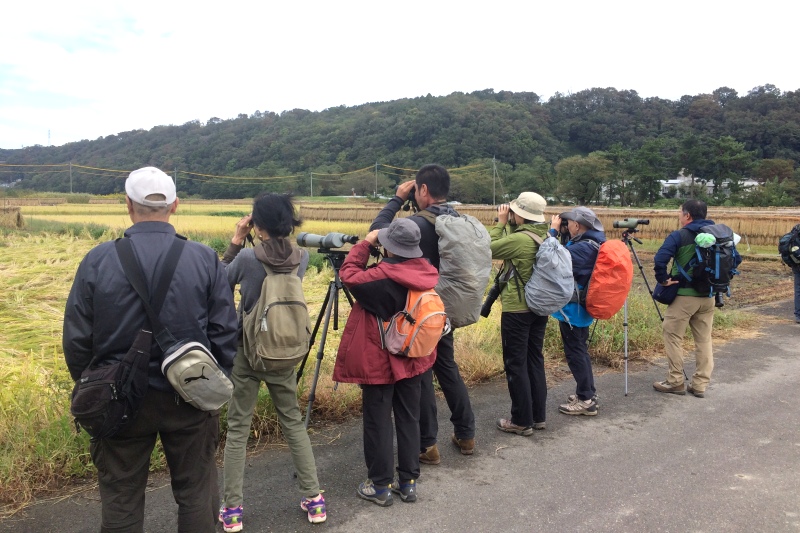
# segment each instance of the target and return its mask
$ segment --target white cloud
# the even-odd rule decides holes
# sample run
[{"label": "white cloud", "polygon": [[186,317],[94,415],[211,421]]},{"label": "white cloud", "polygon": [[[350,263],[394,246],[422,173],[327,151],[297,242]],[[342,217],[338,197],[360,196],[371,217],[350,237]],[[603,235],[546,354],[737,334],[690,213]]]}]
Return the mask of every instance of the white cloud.
[{"label": "white cloud", "polygon": [[176,2],[124,2],[80,0],[66,3],[49,0],[43,4],[14,3],[0,38],[0,148],[47,143],[47,130],[51,130],[53,145],[133,129],[262,111],[281,111],[294,108],[318,110],[334,106],[483,89],[530,91],[544,97],[601,86],[635,90],[641,95],[675,99],[728,86],[742,93],[769,82],[784,90],[800,89],[800,74],[792,67],[794,7],[772,0],[760,2],[757,9],[742,10],[728,3],[677,1],[659,4],[628,1],[516,2],[501,0],[488,4],[413,0],[397,5],[352,0],[339,2],[230,2],[217,6]]}]

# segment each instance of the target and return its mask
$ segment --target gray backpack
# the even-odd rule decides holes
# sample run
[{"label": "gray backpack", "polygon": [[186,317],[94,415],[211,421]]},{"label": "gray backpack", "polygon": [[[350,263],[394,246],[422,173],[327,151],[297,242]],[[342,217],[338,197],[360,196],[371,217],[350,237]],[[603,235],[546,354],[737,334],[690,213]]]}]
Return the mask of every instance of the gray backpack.
[{"label": "gray backpack", "polygon": [[483,297],[491,274],[492,261],[490,245],[491,239],[483,224],[473,216],[443,214],[437,216],[426,209],[417,214],[434,224],[438,238],[438,249],[440,257],[439,281],[435,288],[444,303],[447,315],[453,328],[468,326],[478,321]]},{"label": "gray backpack", "polygon": [[251,311],[243,314],[243,333],[244,353],[253,369],[259,371],[276,371],[295,366],[309,351],[311,334],[310,320],[302,287],[302,280],[297,276],[298,266],[289,273],[275,273],[268,265],[261,264],[268,273],[263,283],[259,299]]},{"label": "gray backpack", "polygon": [[525,298],[529,309],[539,316],[547,316],[560,310],[572,299],[575,288],[573,276],[571,256],[568,250],[552,236],[547,237],[544,241],[537,235],[528,231],[523,231],[539,245],[532,274],[525,286]]}]

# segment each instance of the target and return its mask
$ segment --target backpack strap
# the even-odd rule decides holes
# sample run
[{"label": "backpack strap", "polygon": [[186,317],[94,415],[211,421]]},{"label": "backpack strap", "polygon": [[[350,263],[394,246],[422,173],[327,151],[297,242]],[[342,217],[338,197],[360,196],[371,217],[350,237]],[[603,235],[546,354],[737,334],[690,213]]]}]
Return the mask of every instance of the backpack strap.
[{"label": "backpack strap", "polygon": [[148,291],[144,274],[137,258],[130,239],[124,237],[116,240],[115,245],[118,254],[126,277],[143,302],[150,324],[153,329],[157,343],[164,350],[176,342],[174,338],[167,328],[163,326],[158,317],[164,302],[167,292],[186,241],[184,237],[176,237],[167,254],[163,264],[161,276],[157,282],[154,298],[152,302]]},{"label": "backpack strap", "polygon": [[436,222],[437,215],[427,209],[425,209],[416,213],[415,216],[418,216],[426,220],[430,223],[435,226]]},{"label": "backpack strap", "polygon": [[541,246],[544,241],[540,236],[533,232],[529,230],[523,230],[518,233],[521,233],[529,236],[537,245]]}]

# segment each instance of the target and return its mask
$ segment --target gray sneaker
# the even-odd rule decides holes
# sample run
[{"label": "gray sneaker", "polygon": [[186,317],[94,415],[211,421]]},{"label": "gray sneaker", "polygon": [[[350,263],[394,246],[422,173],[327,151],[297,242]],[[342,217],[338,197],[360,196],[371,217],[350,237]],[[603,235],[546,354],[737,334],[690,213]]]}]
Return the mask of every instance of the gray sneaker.
[{"label": "gray sneaker", "polygon": [[529,426],[529,427],[520,426],[512,423],[510,419],[499,418],[496,424],[498,429],[503,432],[512,433],[523,436],[529,436],[533,434],[533,428]]},{"label": "gray sneaker", "polygon": [[686,393],[684,382],[679,385],[673,385],[664,380],[665,381],[655,382],[653,384],[654,389],[658,391],[658,392],[675,394],[680,395],[685,395]]},{"label": "gray sneaker", "polygon": [[[579,397],[575,394],[570,394],[567,399],[567,403],[571,403],[577,400],[578,398]],[[599,396],[595,394],[592,398],[592,399],[599,407]]]},{"label": "gray sneaker", "polygon": [[569,403],[560,405],[559,408],[559,412],[569,415],[580,415],[593,416],[597,415],[598,411],[596,402],[593,400],[583,401],[575,397],[575,400]]}]

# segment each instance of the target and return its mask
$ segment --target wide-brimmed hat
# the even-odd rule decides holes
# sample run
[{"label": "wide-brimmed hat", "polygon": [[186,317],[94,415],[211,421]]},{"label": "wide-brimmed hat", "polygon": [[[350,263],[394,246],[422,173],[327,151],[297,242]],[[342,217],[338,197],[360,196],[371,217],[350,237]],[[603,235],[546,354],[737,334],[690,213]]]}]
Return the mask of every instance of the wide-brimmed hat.
[{"label": "wide-brimmed hat", "polygon": [[509,207],[513,212],[527,220],[538,222],[545,222],[544,211],[547,204],[546,200],[539,194],[532,192],[522,192],[518,198],[510,202]]},{"label": "wide-brimmed hat", "polygon": [[386,250],[398,256],[406,258],[421,258],[423,254],[419,246],[421,235],[418,225],[414,222],[406,218],[401,218],[395,220],[386,228],[380,230],[378,234],[378,241]]},{"label": "wide-brimmed hat", "polygon": [[575,221],[584,226],[597,231],[604,231],[604,227],[594,212],[590,209],[586,207],[581,206],[575,208],[570,211],[563,213],[559,216],[563,219]]},{"label": "wide-brimmed hat", "polygon": [[[176,198],[176,188],[172,178],[157,168],[153,167],[145,167],[131,172],[125,183],[125,190],[127,195],[132,201],[142,205],[154,207],[165,207],[174,203]],[[147,196],[158,194],[164,196],[164,200],[148,200]]]}]

